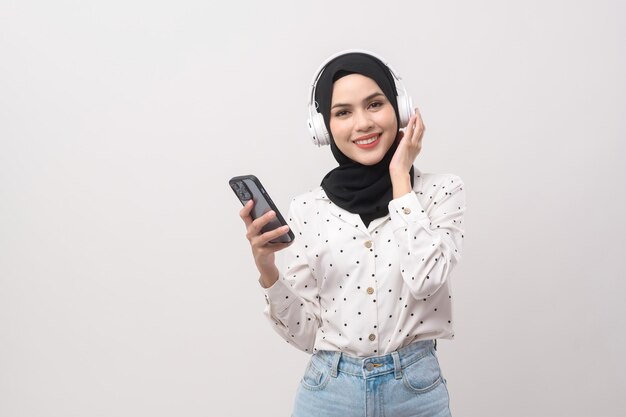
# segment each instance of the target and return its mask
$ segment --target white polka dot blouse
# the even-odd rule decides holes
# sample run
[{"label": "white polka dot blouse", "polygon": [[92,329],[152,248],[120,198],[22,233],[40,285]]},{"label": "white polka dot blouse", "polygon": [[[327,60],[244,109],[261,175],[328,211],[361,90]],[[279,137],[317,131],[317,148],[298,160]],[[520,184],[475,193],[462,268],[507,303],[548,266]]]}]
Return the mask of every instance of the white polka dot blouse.
[{"label": "white polka dot blouse", "polygon": [[314,353],[320,350],[341,351],[353,356],[364,357],[384,355],[418,340],[454,338],[452,308],[451,276],[455,266],[460,261],[464,236],[463,214],[466,208],[463,182],[458,175],[421,173],[416,167],[413,191],[389,202],[389,215],[373,220],[366,229],[359,215],[346,211],[330,201],[321,186],[291,200],[287,220],[295,236],[294,244],[276,254],[279,279],[269,288],[262,288],[266,302],[264,313],[274,330],[286,341],[304,352]]}]

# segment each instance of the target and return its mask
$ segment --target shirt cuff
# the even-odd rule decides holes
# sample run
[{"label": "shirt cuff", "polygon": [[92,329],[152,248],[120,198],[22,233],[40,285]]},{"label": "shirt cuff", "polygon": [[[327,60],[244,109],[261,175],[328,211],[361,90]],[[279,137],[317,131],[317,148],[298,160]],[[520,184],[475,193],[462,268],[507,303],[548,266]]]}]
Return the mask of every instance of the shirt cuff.
[{"label": "shirt cuff", "polygon": [[[279,312],[287,308],[290,304],[296,300],[296,296],[288,285],[286,285],[281,275],[273,285],[267,288],[261,287],[261,288],[264,293],[266,304],[271,304],[272,308]],[[261,284],[260,279],[259,282]]]},{"label": "shirt cuff", "polygon": [[392,224],[394,230],[406,227],[410,223],[429,219],[420,203],[415,192],[412,191],[389,202],[389,211]]}]

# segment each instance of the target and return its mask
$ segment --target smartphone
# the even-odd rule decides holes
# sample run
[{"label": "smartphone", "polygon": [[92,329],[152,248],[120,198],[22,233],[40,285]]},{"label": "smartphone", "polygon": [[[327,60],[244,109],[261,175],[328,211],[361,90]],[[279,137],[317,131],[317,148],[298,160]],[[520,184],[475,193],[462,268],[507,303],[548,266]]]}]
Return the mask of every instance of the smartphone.
[{"label": "smartphone", "polygon": [[[261,232],[264,233],[275,229],[284,225],[288,225],[270,197],[258,179],[253,175],[235,176],[229,180],[229,184],[242,204],[243,206],[251,199],[255,202],[250,214],[253,220],[272,210],[276,213],[276,216],[262,228]],[[296,239],[290,228],[288,232],[269,242],[272,243],[288,243]]]}]

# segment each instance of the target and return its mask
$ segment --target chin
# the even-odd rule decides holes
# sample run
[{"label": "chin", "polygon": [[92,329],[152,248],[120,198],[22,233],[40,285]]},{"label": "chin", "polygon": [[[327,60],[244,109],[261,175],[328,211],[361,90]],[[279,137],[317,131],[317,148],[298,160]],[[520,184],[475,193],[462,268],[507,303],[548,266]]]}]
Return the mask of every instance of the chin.
[{"label": "chin", "polygon": [[386,153],[389,149],[389,146],[387,146],[386,145],[384,153],[382,149],[378,149],[375,154],[371,154],[364,156],[365,155],[360,155],[361,157],[355,160],[358,162],[362,164],[363,165],[368,165],[368,166],[377,164],[378,163],[384,158]]},{"label": "chin", "polygon": [[374,165],[378,163],[383,159],[384,155],[382,155],[379,157],[370,158],[358,160],[356,161],[363,165],[370,166]]}]

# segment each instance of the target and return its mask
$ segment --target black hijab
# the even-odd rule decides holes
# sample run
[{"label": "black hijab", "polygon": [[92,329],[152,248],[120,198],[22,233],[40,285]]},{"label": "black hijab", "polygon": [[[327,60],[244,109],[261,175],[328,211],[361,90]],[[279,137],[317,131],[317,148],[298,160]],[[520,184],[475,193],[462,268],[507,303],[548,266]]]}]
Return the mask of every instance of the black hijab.
[{"label": "black hijab", "polygon": [[[397,102],[397,91],[393,76],[386,65],[376,58],[367,54],[355,52],[339,56],[327,64],[316,85],[315,99],[318,104],[318,110],[322,115],[330,137],[331,150],[339,166],[328,172],[321,182],[322,187],[331,201],[340,207],[350,212],[359,214],[367,228],[371,220],[388,215],[388,204],[394,195],[389,170],[389,165],[399,143],[396,139],[380,162],[373,165],[364,165],[352,160],[340,151],[336,145],[330,129],[330,110],[332,99],[333,84],[337,79],[350,74],[356,73],[369,77],[375,81],[392,105],[396,115],[398,132],[400,127],[400,121]],[[414,183],[414,167],[409,170],[412,187]]]}]

